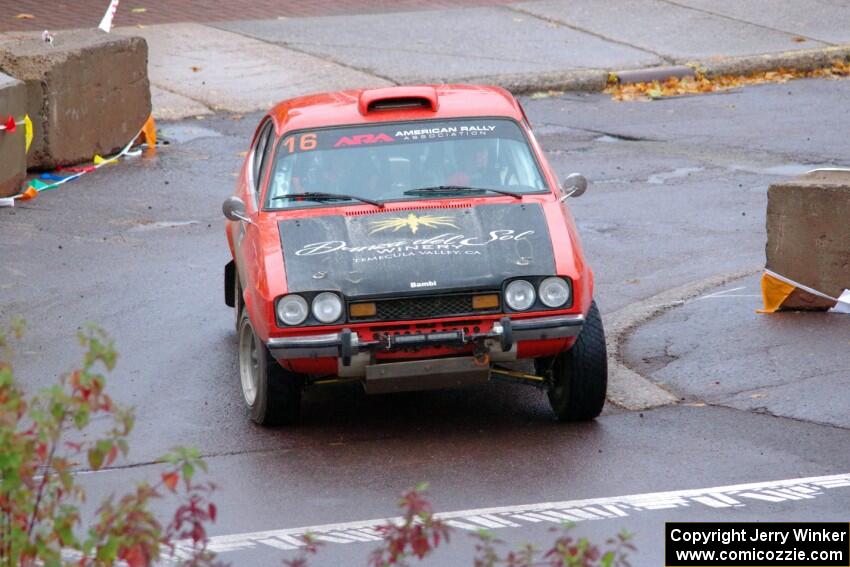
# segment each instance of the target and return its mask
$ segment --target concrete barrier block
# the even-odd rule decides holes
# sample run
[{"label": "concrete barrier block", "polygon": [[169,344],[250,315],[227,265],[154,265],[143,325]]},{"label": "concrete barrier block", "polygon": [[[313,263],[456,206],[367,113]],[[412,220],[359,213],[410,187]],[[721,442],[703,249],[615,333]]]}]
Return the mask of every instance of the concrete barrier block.
[{"label": "concrete barrier block", "polygon": [[[792,280],[837,298],[845,288],[850,288],[850,195],[850,171],[815,171],[785,182],[771,185],[768,192],[767,227],[767,268]],[[807,293],[795,293],[783,304],[787,309],[822,309],[832,304]]]},{"label": "concrete barrier block", "polygon": [[103,33],[99,30],[69,30],[56,32],[53,44],[49,44],[34,36],[0,43],[0,70],[26,83],[28,112],[33,122],[34,136],[27,163],[29,168],[48,169],[92,159],[93,154],[109,154],[123,147],[140,128],[151,112],[150,89],[147,72],[148,49],[144,39]]},{"label": "concrete barrier block", "polygon": [[[23,125],[17,127],[15,132],[0,131],[0,197],[6,197],[18,193],[26,174],[25,129]],[[26,88],[24,83],[0,72],[0,117],[5,120],[10,114],[18,122],[26,113]]]}]

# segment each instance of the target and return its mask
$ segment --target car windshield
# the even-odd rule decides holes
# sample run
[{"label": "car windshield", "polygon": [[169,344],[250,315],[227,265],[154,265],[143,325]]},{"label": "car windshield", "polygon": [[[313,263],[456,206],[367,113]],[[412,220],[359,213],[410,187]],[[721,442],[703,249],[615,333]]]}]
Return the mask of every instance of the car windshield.
[{"label": "car windshield", "polygon": [[[382,202],[389,200],[443,198],[457,194],[499,195],[486,190],[499,190],[517,194],[544,191],[546,187],[523,132],[515,122],[505,119],[466,119],[456,120],[390,123],[301,131],[285,136],[278,145],[265,203],[266,210],[313,206],[339,206],[344,200],[356,205],[364,199]],[[318,193],[349,196],[351,199],[311,199],[300,195]]]}]

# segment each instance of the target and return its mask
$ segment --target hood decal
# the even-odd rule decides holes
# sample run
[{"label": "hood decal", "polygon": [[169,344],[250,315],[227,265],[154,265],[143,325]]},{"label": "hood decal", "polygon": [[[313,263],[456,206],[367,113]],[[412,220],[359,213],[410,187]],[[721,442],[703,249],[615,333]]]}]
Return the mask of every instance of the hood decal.
[{"label": "hood decal", "polygon": [[349,297],[388,295],[414,291],[424,292],[465,288],[499,288],[504,279],[517,276],[555,274],[555,263],[546,221],[540,204],[512,204],[508,205],[489,205],[460,209],[422,209],[393,211],[360,216],[333,215],[280,221],[279,226],[289,291],[293,292],[336,290]]}]

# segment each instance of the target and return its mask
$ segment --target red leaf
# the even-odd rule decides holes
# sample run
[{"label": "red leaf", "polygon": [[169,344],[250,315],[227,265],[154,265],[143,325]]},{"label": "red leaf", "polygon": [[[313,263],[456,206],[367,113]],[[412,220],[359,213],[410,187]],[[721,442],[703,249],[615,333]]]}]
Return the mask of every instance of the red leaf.
[{"label": "red leaf", "polygon": [[423,534],[421,530],[417,530],[415,534],[412,537],[410,542],[413,553],[420,559],[424,557],[430,550],[430,545],[427,537]]},{"label": "red leaf", "polygon": [[191,537],[194,543],[200,542],[206,540],[206,532],[204,529],[202,524],[198,522],[199,523],[195,523],[191,532]]},{"label": "red leaf", "polygon": [[107,455],[106,462],[106,466],[110,466],[114,462],[117,457],[118,453],[118,449],[116,445],[113,445]]},{"label": "red leaf", "polygon": [[145,567],[148,563],[144,553],[140,545],[135,545],[123,553],[121,558],[131,567]]},{"label": "red leaf", "polygon": [[39,443],[37,447],[37,455],[40,461],[42,461],[46,460],[47,456],[47,447],[46,443]]},{"label": "red leaf", "polygon": [[177,483],[178,483],[179,477],[178,473],[174,472],[170,472],[168,473],[162,473],[162,479],[165,484],[171,491],[175,491]]},{"label": "red leaf", "polygon": [[208,513],[210,518],[212,522],[215,522],[216,518],[217,511],[216,507],[213,503],[209,503],[208,508]]}]

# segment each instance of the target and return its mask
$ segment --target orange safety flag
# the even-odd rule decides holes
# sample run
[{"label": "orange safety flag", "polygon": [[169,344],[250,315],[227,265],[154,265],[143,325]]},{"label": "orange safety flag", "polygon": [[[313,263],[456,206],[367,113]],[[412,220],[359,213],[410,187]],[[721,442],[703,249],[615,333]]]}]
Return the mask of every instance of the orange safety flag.
[{"label": "orange safety flag", "polygon": [[796,288],[794,286],[776,278],[770,275],[767,272],[762,275],[761,285],[764,308],[757,311],[760,313],[771,313],[779,310],[783,303]]},{"label": "orange safety flag", "polygon": [[[834,308],[844,299],[840,300],[782,276],[766,268],[761,280],[761,285],[764,308],[756,311],[760,313],[772,313],[789,307],[788,303],[789,297],[796,292],[797,301],[791,301],[790,309],[800,308],[805,309],[819,308],[825,311],[828,307]],[[801,295],[805,297],[807,293],[809,296],[804,307],[799,305]]]},{"label": "orange safety flag", "polygon": [[35,198],[39,194],[36,188],[30,185],[25,191],[16,197],[17,198],[22,201],[30,200]]},{"label": "orange safety flag", "polygon": [[150,115],[143,126],[140,137],[143,138],[144,143],[146,143],[149,148],[155,146],[157,138],[156,131],[156,126],[155,121],[152,115]]}]

